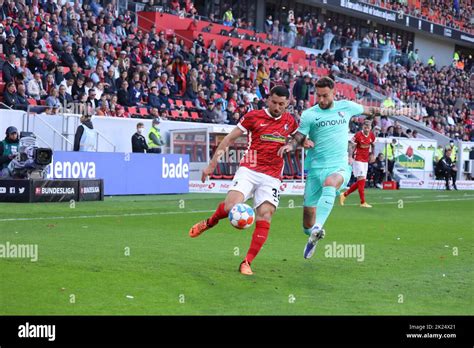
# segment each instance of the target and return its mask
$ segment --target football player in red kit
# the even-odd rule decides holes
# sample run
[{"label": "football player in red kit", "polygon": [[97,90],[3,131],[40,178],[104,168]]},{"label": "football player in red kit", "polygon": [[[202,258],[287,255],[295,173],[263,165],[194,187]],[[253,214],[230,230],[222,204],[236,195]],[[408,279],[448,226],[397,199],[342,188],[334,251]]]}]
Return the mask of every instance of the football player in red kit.
[{"label": "football player in red kit", "polygon": [[365,196],[364,191],[368,167],[369,156],[374,150],[375,136],[371,129],[371,120],[365,120],[361,131],[357,132],[352,139],[349,148],[349,161],[352,162],[353,173],[357,180],[347,191],[340,195],[340,204],[344,206],[344,202],[349,195],[356,190],[358,190],[361,202],[360,206],[366,208],[371,208],[372,206],[365,201]]},{"label": "football player in red kit", "polygon": [[239,271],[245,275],[253,275],[251,264],[266,241],[270,227],[271,219],[279,203],[279,190],[284,163],[283,158],[277,155],[279,149],[286,144],[287,138],[295,133],[298,125],[292,115],[286,112],[289,101],[289,90],[279,85],[271,89],[266,109],[252,111],[246,114],[232,131],[222,140],[209,164],[202,172],[202,183],[214,172],[220,158],[225,152],[227,147],[246,132],[248,137],[249,145],[247,152],[241,161],[225,200],[219,204],[214,214],[207,219],[197,223],[190,229],[189,234],[192,238],[197,237],[207,230],[213,227],[222,219],[227,218],[229,212],[235,204],[244,202],[253,197],[256,214],[256,225],[250,247],[245,258],[240,264]]}]

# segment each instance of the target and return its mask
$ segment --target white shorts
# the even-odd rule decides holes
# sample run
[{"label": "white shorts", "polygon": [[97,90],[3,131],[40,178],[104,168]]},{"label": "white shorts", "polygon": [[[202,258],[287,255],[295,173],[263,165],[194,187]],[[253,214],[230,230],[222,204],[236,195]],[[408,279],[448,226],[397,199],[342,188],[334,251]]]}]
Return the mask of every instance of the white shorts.
[{"label": "white shorts", "polygon": [[280,197],[279,192],[281,181],[278,179],[268,175],[254,171],[245,167],[239,167],[234,177],[231,187],[228,191],[236,191],[241,192],[244,196],[244,202],[253,196],[254,202],[253,207],[256,208],[266,201],[272,204],[276,207],[278,207]]},{"label": "white shorts", "polygon": [[365,177],[367,176],[368,166],[368,162],[353,161],[352,167],[353,169],[353,173],[355,177],[361,177],[361,176]]}]

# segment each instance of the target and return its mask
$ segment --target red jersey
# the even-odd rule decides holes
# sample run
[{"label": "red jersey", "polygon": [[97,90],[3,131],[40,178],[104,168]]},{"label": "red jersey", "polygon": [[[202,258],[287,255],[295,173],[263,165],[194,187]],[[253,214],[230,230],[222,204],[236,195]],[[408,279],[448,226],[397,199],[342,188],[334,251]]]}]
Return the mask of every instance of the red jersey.
[{"label": "red jersey", "polygon": [[268,110],[254,110],[247,113],[240,121],[237,125],[242,131],[247,131],[247,136],[249,144],[247,151],[245,155],[240,162],[240,166],[246,167],[257,172],[262,173],[280,179],[283,170],[284,162],[283,158],[277,155],[278,150],[286,144],[287,137],[295,133],[298,127],[297,123],[291,114],[287,113],[283,113],[280,117],[276,118],[269,115]]},{"label": "red jersey", "polygon": [[368,136],[365,136],[362,131],[358,131],[354,136],[351,141],[352,143],[356,144],[356,148],[354,154],[355,160],[362,162],[368,162],[369,160],[370,149],[371,145],[375,142],[375,137],[374,133],[370,131]]}]

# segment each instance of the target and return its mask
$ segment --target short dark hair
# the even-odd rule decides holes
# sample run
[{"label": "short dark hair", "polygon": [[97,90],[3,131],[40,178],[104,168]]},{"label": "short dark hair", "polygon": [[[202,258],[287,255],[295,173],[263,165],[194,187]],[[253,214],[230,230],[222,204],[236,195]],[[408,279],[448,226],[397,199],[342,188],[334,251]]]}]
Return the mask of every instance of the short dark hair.
[{"label": "short dark hair", "polygon": [[327,87],[331,89],[331,90],[334,89],[335,84],[334,80],[327,76],[321,78],[315,83],[316,88],[325,88]]},{"label": "short dark hair", "polygon": [[286,97],[288,100],[290,96],[289,90],[286,87],[282,86],[276,86],[272,88],[270,92],[270,96],[275,95],[279,96],[280,97]]}]

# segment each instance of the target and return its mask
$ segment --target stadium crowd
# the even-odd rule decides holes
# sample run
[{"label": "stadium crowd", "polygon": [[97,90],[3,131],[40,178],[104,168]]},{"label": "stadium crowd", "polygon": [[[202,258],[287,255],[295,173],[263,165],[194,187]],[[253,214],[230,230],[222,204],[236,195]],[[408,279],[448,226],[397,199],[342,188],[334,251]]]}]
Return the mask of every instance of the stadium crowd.
[{"label": "stadium crowd", "polygon": [[[333,54],[326,52],[320,57],[325,64],[334,74],[347,73],[369,83],[370,88],[381,92],[387,96],[386,105],[398,105],[402,103],[419,108],[419,113],[414,115],[414,119],[442,134],[454,139],[459,139],[468,141],[474,137],[472,125],[472,111],[474,107],[474,99],[471,80],[473,63],[472,57],[467,57],[462,68],[454,61],[452,66],[445,66],[438,69],[435,64],[423,63],[418,59],[417,52],[412,51],[406,64],[392,63],[381,65],[367,59],[354,62],[339,49]],[[359,89],[358,97],[370,97],[366,91]]]},{"label": "stadium crowd", "polygon": [[389,1],[381,0],[359,0],[359,1],[386,8],[391,10],[427,20],[439,24],[473,34],[474,28],[472,20],[473,14],[473,5],[472,0],[393,0]]},{"label": "stadium crowd", "polygon": [[[100,115],[123,117],[137,116],[136,108],[146,109],[140,116],[153,118],[159,115],[166,118],[185,111],[184,101],[191,101],[185,105],[200,115],[198,119],[205,122],[236,124],[242,115],[250,110],[262,107],[270,89],[276,85],[286,85],[292,89],[293,95],[289,109],[298,120],[302,110],[310,106],[310,98],[317,75],[301,68],[282,69],[277,62],[269,68],[260,62],[270,59],[287,61],[282,49],[271,54],[256,44],[245,47],[241,45],[234,47],[230,41],[219,51],[214,42],[206,46],[201,35],[192,43],[153,27],[149,33],[134,26],[134,14],[129,11],[117,13],[115,1],[89,1],[59,4],[52,0],[45,2],[0,0],[0,36],[2,75],[5,86],[3,101],[9,108],[26,109],[28,105],[37,106],[37,112],[56,113],[63,105],[88,105],[88,111]],[[424,106],[420,121],[449,136],[466,139],[474,136],[468,108],[472,100],[467,71],[472,65],[472,60],[463,67],[444,67],[439,70],[433,65],[421,64],[414,51],[406,64],[390,64],[382,66],[367,60],[352,62],[344,45],[333,53],[327,52],[317,57],[318,65],[329,68],[332,74],[347,72],[381,88],[396,101],[417,102]],[[191,0],[181,4],[177,0],[173,0],[170,7],[182,6],[188,14],[196,13]],[[387,41],[385,37],[368,33],[369,45],[375,46]],[[225,24],[244,23],[227,12],[223,17]],[[322,34],[327,24],[312,23]],[[350,38],[354,28],[347,28],[343,36]],[[331,30],[340,33],[341,29],[335,24]],[[381,133],[390,132],[389,125]],[[306,35],[302,37],[312,38],[312,34]]]},{"label": "stadium crowd", "polygon": [[[169,36],[153,27],[151,31],[146,33],[134,26],[133,14],[128,11],[118,16],[113,1],[103,6],[93,0],[82,5],[67,3],[61,7],[53,1],[29,7],[23,2],[6,1],[2,5],[2,20],[3,32],[0,39],[3,55],[2,76],[5,86],[3,101],[9,108],[26,109],[28,105],[38,106],[35,110],[55,113],[64,105],[76,107],[71,103],[86,103],[95,114],[122,117],[130,116],[127,109],[133,107],[144,107],[148,109],[147,115],[168,117],[173,109],[182,110],[173,100],[188,100],[193,102],[192,109],[199,111],[205,122],[235,124],[244,113],[255,108],[260,108],[271,87],[275,85],[288,85],[300,75],[290,109],[297,116],[307,106],[310,84],[304,82],[300,71],[280,69],[277,65],[268,70],[257,60],[270,58],[268,52],[257,45],[245,48],[241,46],[233,47],[230,42],[223,50],[218,51],[213,42],[206,48],[201,37],[189,46],[175,35]],[[272,59],[283,60],[287,58],[279,51],[271,55]]]}]

